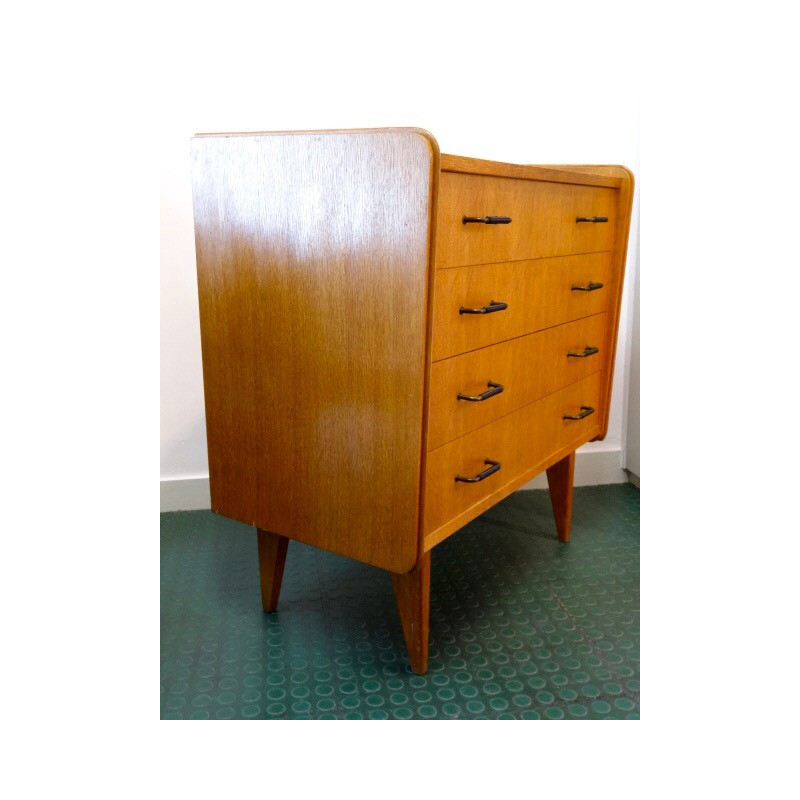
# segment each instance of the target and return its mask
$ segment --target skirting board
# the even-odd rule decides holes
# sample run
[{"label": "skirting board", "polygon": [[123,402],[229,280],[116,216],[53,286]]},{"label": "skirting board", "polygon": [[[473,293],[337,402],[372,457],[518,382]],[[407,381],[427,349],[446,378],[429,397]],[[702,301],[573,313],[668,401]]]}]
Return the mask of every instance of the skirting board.
[{"label": "skirting board", "polygon": [[160,508],[161,512],[210,509],[210,498],[209,477],[184,478],[161,480],[160,485]]},{"label": "skirting board", "polygon": [[[628,482],[628,477],[622,466],[622,450],[617,447],[607,449],[592,449],[577,452],[574,482],[576,486],[601,485]],[[160,506],[161,512],[188,510],[201,510],[210,508],[209,482],[207,477],[161,480]],[[541,489],[547,488],[546,475],[543,473],[524,485],[520,490]],[[590,446],[603,448],[601,442]]]},{"label": "skirting board", "polygon": [[[574,480],[574,486],[588,486],[627,483],[628,479],[626,472],[622,467],[622,451],[620,445],[601,442],[587,444],[585,451],[581,449],[576,452],[576,458]],[[546,473],[542,473],[521,487],[519,491],[548,488]]]}]

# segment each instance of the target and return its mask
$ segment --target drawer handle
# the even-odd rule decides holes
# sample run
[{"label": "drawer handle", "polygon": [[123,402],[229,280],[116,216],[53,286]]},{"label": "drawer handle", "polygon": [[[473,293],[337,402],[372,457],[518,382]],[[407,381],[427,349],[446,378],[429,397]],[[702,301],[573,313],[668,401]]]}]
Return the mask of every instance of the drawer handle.
[{"label": "drawer handle", "polygon": [[581,413],[577,415],[563,415],[562,418],[564,420],[580,420],[585,418],[594,413],[595,409],[591,407],[582,405],[581,408]]},{"label": "drawer handle", "polygon": [[597,216],[593,217],[576,217],[576,223],[582,223],[586,222],[591,223],[607,223],[609,220],[609,218],[604,216]]},{"label": "drawer handle", "polygon": [[473,217],[463,216],[462,220],[462,224],[475,223],[480,223],[493,225],[494,224],[510,224],[512,221],[511,217],[499,216]]},{"label": "drawer handle", "polygon": [[481,481],[500,470],[501,464],[498,462],[486,459],[484,463],[492,466],[473,477],[464,477],[458,474],[455,478],[456,482],[476,483]]},{"label": "drawer handle", "polygon": [[599,353],[599,348],[590,346],[587,345],[582,353],[570,352],[566,353],[568,357],[585,358],[593,355]]},{"label": "drawer handle", "polygon": [[457,399],[473,402],[478,402],[486,400],[503,392],[504,388],[502,385],[489,381],[488,384],[489,389],[481,394],[479,395],[465,395],[461,393],[457,394]]},{"label": "drawer handle", "polygon": [[462,307],[458,310],[460,315],[467,314],[487,314],[501,311],[507,309],[507,303],[494,301],[492,300],[489,305],[479,308],[472,308]]},{"label": "drawer handle", "polygon": [[586,291],[591,292],[603,288],[604,284],[602,283],[589,281],[591,282],[586,286],[571,285],[571,291]]}]

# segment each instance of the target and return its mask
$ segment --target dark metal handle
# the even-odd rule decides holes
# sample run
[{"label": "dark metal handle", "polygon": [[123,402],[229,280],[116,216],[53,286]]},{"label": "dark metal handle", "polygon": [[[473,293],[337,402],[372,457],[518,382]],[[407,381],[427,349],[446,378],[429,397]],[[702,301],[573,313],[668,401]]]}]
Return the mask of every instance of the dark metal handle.
[{"label": "dark metal handle", "polygon": [[589,346],[587,345],[582,353],[570,352],[566,353],[568,357],[585,358],[593,355],[598,353],[599,349],[597,347]]},{"label": "dark metal handle", "polygon": [[585,418],[594,413],[595,409],[591,407],[582,405],[581,408],[581,413],[577,415],[563,415],[562,418],[564,420],[580,420]]},{"label": "dark metal handle", "polygon": [[489,305],[479,308],[473,308],[461,307],[459,311],[459,315],[468,314],[485,314],[497,312],[507,309],[508,305],[503,302],[497,302],[492,300]]},{"label": "dark metal handle", "polygon": [[483,481],[486,478],[500,470],[501,464],[495,461],[485,459],[484,463],[492,466],[477,475],[473,477],[464,477],[458,474],[455,478],[455,482],[460,482],[475,483]]},{"label": "dark metal handle", "polygon": [[489,389],[481,394],[479,395],[465,395],[461,393],[457,394],[457,399],[473,402],[483,401],[504,392],[504,388],[502,385],[489,381],[488,384]]},{"label": "dark metal handle", "polygon": [[462,220],[462,224],[474,223],[493,224],[510,224],[512,221],[511,217],[499,216],[473,217],[463,216]]},{"label": "dark metal handle", "polygon": [[571,291],[594,291],[603,288],[604,284],[602,283],[597,283],[590,281],[588,285],[584,286],[572,285],[571,287]]},{"label": "dark metal handle", "polygon": [[604,216],[596,216],[594,217],[576,217],[576,223],[588,222],[589,223],[607,223],[609,220],[609,218]]}]

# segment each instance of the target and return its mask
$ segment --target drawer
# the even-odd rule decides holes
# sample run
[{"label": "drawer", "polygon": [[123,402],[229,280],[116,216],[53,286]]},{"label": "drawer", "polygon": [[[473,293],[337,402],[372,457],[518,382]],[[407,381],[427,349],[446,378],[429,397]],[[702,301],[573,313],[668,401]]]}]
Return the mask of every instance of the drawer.
[{"label": "drawer", "polygon": [[[437,225],[436,266],[440,268],[612,250],[613,245],[617,194],[615,189],[527,180],[481,176],[458,173],[442,172],[440,179]],[[465,217],[511,217],[510,224],[463,223]],[[590,218],[605,217],[609,222],[577,222],[577,218]]]},{"label": "drawer", "polygon": [[[532,260],[510,263],[489,264],[436,271],[433,304],[432,359],[436,361],[515,337],[605,311],[614,295],[609,252],[586,255]],[[490,305],[493,301],[508,307],[493,312]],[[491,313],[466,313],[466,309],[485,309]]]},{"label": "drawer", "polygon": [[428,449],[432,450],[602,369],[605,363],[607,314],[603,313],[434,363],[431,368],[428,425]]},{"label": "drawer", "polygon": [[[428,535],[460,515],[470,516],[464,513],[567,446],[580,446],[598,433],[601,375],[595,374],[524,407],[427,454],[424,511],[424,534]],[[480,481],[471,483],[456,481],[456,476],[472,478],[493,468],[487,461],[493,461],[500,465],[497,470]],[[564,415],[578,416],[582,413],[581,406],[596,409],[594,413],[577,420],[563,420]]]}]

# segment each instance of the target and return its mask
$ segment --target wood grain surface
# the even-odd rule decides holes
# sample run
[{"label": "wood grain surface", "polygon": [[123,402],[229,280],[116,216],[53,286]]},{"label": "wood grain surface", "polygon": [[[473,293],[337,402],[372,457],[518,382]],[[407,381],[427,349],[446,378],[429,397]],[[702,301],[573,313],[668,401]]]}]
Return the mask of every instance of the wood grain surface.
[{"label": "wood grain surface", "polygon": [[431,557],[429,552],[425,552],[420,557],[417,564],[413,570],[404,574],[393,574],[393,585],[399,614],[412,670],[418,674],[425,674],[428,666],[431,566]]},{"label": "wood grain surface", "polygon": [[555,169],[619,180],[619,190],[617,194],[615,217],[616,221],[610,267],[615,279],[609,306],[609,357],[606,361],[601,406],[601,433],[595,438],[602,440],[606,436],[608,428],[615,361],[618,337],[619,322],[632,214],[635,179],[631,170],[621,165],[555,165],[544,167],[537,165],[525,165],[532,169]]},{"label": "wood grain surface", "polygon": [[429,134],[408,128],[378,131],[204,136],[193,139],[193,189],[212,510],[233,519],[398,573],[412,569],[417,558],[428,293],[429,237],[434,172],[438,172],[438,146]]},{"label": "wood grain surface", "polygon": [[[618,190],[579,185],[443,172],[440,180],[437,231],[436,266],[442,268],[612,250]],[[463,217],[507,216],[513,221],[509,224],[463,223]],[[607,223],[577,223],[577,217],[608,217]]]},{"label": "wood grain surface", "polygon": [[[598,429],[596,413],[579,420],[562,420],[564,414],[578,415],[583,404],[597,409],[601,391],[601,374],[597,373],[543,398],[428,453],[427,491],[424,518],[425,544],[431,546],[459,528],[520,485],[520,479],[534,476],[529,471],[539,465],[539,472],[549,465],[548,460],[564,449],[574,450],[597,434]],[[456,475],[471,477],[486,469],[485,463],[487,459],[501,463],[500,470],[479,483],[455,482]],[[491,498],[487,506],[481,501]]]},{"label": "wood grain surface", "polygon": [[[431,372],[430,409],[427,445],[430,451],[447,443],[544,396],[602,370],[606,356],[607,315],[603,313],[507,341],[452,358],[434,363]],[[504,391],[485,400],[474,402],[458,399],[458,395],[478,396],[489,389],[489,382],[501,385]],[[568,353],[584,353],[587,346],[597,348],[597,352],[585,357],[568,355]]]},{"label": "wood grain surface", "polygon": [[617,188],[622,184],[617,172],[602,172],[601,168],[591,167],[548,165],[520,165],[441,153],[441,171],[500,177],[535,180],[560,183]]},{"label": "wood grain surface", "polygon": [[565,543],[570,539],[573,496],[574,470],[575,464],[575,452],[573,451],[565,457],[551,466],[547,470],[547,477],[549,489],[559,540]]},{"label": "wood grain surface", "polygon": [[258,529],[257,534],[257,542],[262,602],[263,611],[272,612],[276,611],[281,588],[289,540],[272,532]]},{"label": "wood grain surface", "polygon": [[[435,361],[559,324],[581,318],[607,310],[615,293],[609,253],[475,266],[435,271],[432,357]],[[460,307],[483,307],[493,300],[507,303],[508,309],[489,314],[460,314]],[[604,288],[589,292],[572,290],[573,285],[586,286],[591,282],[602,283]]]}]

